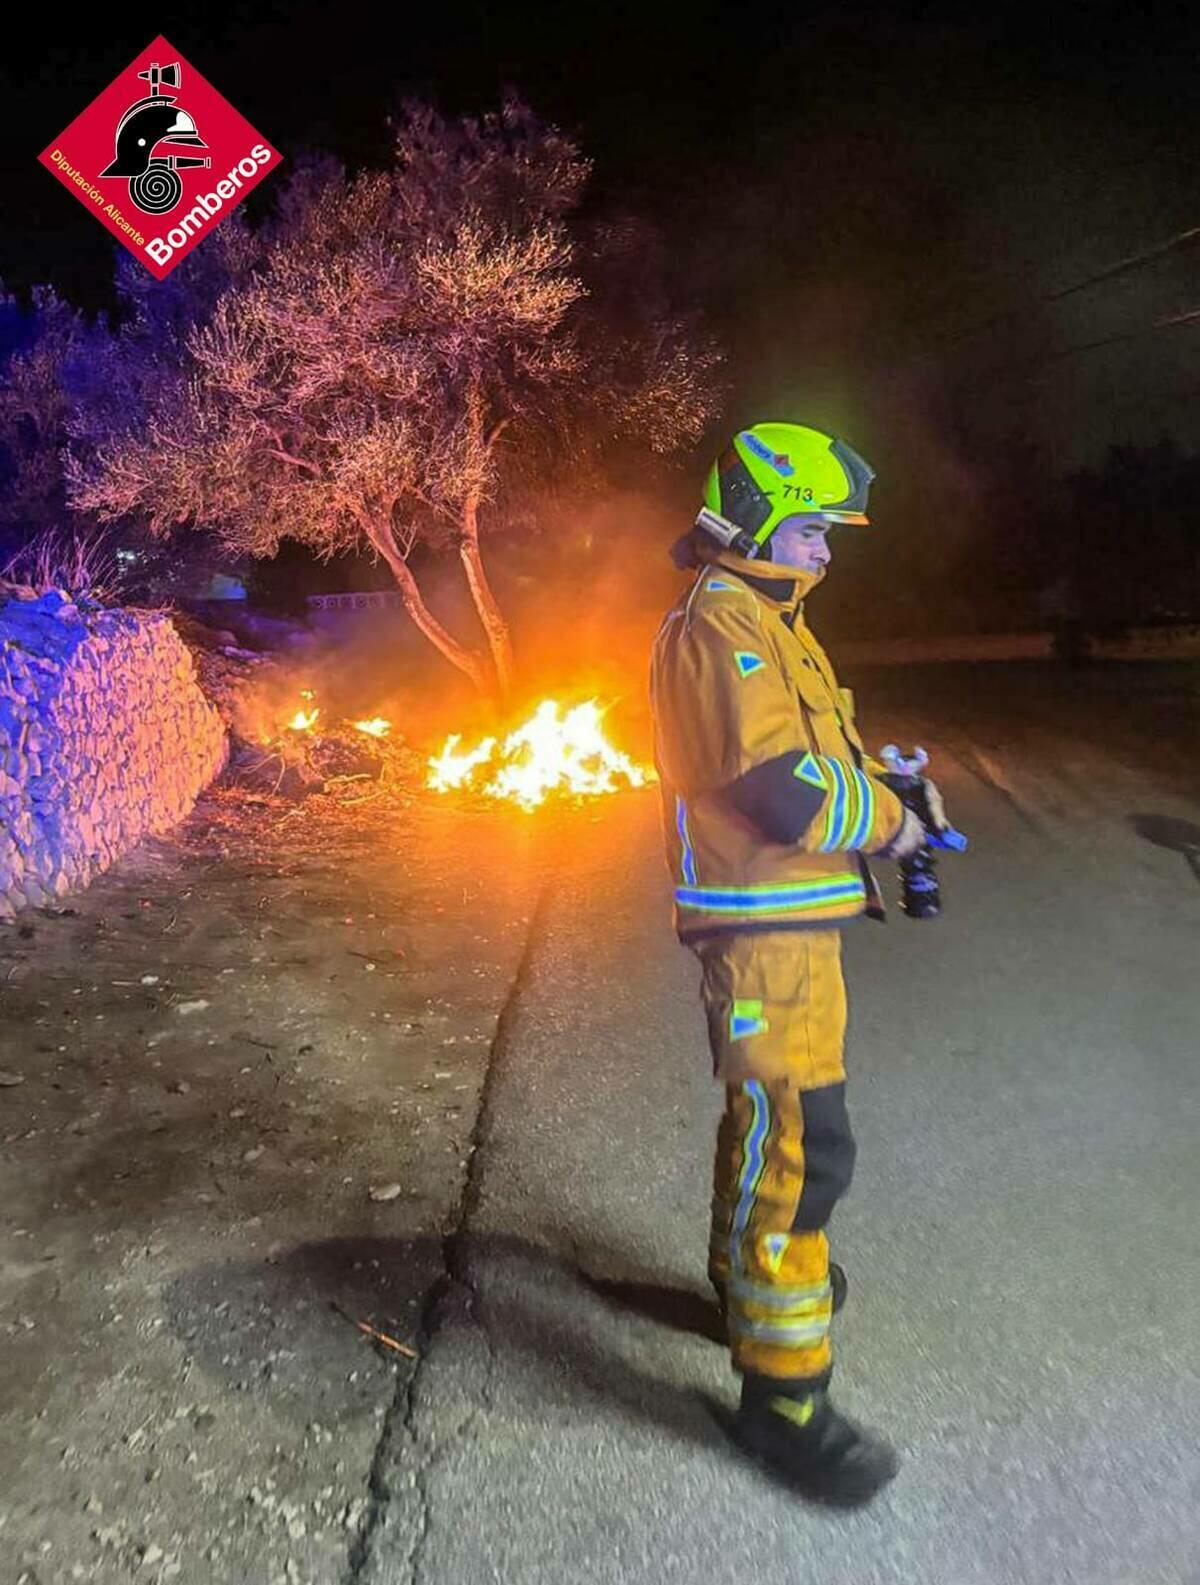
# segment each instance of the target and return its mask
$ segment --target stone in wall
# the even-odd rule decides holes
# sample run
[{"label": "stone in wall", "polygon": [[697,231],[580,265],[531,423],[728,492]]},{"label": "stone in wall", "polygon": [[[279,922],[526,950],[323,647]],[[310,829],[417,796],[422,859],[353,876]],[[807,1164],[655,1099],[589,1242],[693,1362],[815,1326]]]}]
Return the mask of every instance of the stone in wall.
[{"label": "stone in wall", "polygon": [[87,884],[145,835],[162,833],[188,814],[200,792],[224,769],[229,745],[222,721],[199,687],[190,653],[167,615],[79,606],[59,591],[36,598],[0,602],[0,917],[10,917],[24,906],[43,906]]}]

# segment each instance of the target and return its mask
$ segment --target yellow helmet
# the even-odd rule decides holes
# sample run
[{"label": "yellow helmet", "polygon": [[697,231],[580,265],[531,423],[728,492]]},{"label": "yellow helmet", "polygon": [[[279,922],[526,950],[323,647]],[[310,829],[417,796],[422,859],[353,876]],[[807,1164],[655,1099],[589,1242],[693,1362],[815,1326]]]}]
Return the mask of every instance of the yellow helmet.
[{"label": "yellow helmet", "polygon": [[763,423],[739,432],[710,470],[705,487],[705,508],[738,530],[743,554],[757,555],[783,519],[801,514],[815,516],[830,524],[868,524],[866,509],[874,470],[846,442],[806,426],[782,423]]}]

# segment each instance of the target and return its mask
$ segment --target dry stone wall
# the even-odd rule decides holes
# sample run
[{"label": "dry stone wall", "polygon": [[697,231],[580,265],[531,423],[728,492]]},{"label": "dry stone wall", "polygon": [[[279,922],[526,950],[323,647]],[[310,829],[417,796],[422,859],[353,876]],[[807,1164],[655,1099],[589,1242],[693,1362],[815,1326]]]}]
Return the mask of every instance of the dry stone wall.
[{"label": "dry stone wall", "polygon": [[223,724],[197,684],[192,658],[168,617],[158,614],[77,606],[65,595],[53,591],[37,599],[10,599],[0,605],[0,916],[9,917],[26,905],[43,906],[86,884],[146,835],[165,831],[189,813],[199,793],[224,767],[228,750]]}]

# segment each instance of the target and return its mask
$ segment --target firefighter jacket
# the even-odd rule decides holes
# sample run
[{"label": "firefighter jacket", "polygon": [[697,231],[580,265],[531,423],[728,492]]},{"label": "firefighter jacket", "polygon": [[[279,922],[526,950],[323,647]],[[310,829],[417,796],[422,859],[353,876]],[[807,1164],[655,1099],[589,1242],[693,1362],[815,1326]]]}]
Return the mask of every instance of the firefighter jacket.
[{"label": "firefighter jacket", "polygon": [[675,929],[684,943],[723,933],[839,925],[865,912],[884,917],[879,889],[862,855],[884,846],[899,833],[904,811],[896,795],[877,778],[885,767],[865,754],[854,723],[851,694],[839,686],[828,659],[803,620],[802,600],[821,576],[721,552],[699,572],[692,587],[661,624],[652,650],[650,693],[668,865],[673,876]]}]

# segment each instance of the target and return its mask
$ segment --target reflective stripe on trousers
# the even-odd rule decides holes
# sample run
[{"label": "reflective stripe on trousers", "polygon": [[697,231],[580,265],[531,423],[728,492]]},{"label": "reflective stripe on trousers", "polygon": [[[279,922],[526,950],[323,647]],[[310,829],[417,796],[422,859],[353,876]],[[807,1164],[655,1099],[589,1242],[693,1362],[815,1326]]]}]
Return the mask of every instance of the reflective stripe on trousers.
[{"label": "reflective stripe on trousers", "polygon": [[805,1185],[802,1094],[792,1086],[751,1081],[727,1087],[727,1106],[719,1131],[714,1182],[710,1275],[726,1287],[729,1335],[734,1366],[740,1370],[790,1379],[821,1375],[831,1363],[829,1332],[832,1309],[826,1234],[818,1227],[797,1227]]},{"label": "reflective stripe on trousers", "polygon": [[792,1380],[822,1375],[830,1363],[829,1329],[832,1307],[825,1228],[835,1204],[851,1182],[855,1148],[846,1112],[843,1055],[846,1007],[837,931],[742,937],[714,941],[706,954],[703,988],[716,1071],[726,1084],[726,1106],[718,1134],[713,1183],[710,1275],[726,1289],[728,1323],[734,1366],[742,1371]]}]

